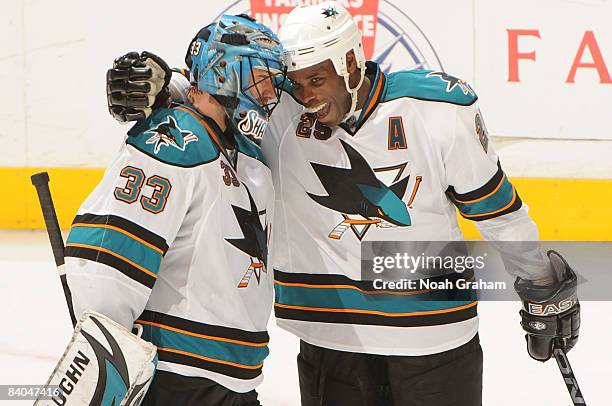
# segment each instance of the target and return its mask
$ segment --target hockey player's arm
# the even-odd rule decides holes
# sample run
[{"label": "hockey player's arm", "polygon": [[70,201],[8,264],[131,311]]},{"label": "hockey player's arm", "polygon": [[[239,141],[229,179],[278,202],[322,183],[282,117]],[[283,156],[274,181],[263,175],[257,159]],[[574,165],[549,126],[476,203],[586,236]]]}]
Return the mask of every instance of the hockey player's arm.
[{"label": "hockey player's arm", "polygon": [[526,332],[528,354],[534,359],[545,361],[551,357],[554,348],[571,349],[577,341],[580,322],[580,311],[576,291],[576,275],[562,257],[556,252],[543,253],[539,242],[537,227],[528,214],[528,208],[521,200],[516,190],[503,171],[498,158],[489,142],[484,121],[478,108],[475,104],[467,107],[457,107],[454,139],[445,156],[446,174],[449,186],[446,193],[464,218],[474,221],[482,236],[493,244],[500,253],[507,271],[517,277],[515,287],[523,303],[521,324]]},{"label": "hockey player's arm", "polygon": [[[553,281],[553,273],[548,259],[540,247],[537,227],[528,214],[528,207],[522,201],[517,191],[504,172],[498,157],[490,143],[482,115],[476,103],[471,106],[457,106],[452,143],[446,151],[444,158],[446,177],[448,185],[447,196],[463,217],[474,222],[484,239],[492,242],[503,255],[506,270],[515,276],[530,280]],[[498,241],[516,241],[517,243],[494,244]]]},{"label": "hockey player's arm", "polygon": [[143,310],[157,279],[161,264],[165,254],[174,241],[190,202],[194,183],[190,169],[167,165],[141,152],[130,145],[124,145],[119,156],[107,169],[101,182],[83,204],[73,222],[66,244],[66,262],[67,280],[72,292],[74,309],[77,319],[84,311],[93,310],[102,313],[129,329]]}]

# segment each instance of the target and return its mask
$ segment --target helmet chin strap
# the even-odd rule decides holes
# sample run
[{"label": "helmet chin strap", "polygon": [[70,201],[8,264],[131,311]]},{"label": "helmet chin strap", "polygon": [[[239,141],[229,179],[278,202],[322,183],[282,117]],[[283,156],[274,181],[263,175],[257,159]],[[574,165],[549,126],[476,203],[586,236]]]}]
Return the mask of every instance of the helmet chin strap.
[{"label": "helmet chin strap", "polygon": [[366,68],[359,68],[360,74],[360,78],[359,82],[355,88],[351,89],[349,82],[350,75],[351,74],[347,73],[343,75],[346,89],[351,96],[351,107],[349,111],[345,116],[342,121],[343,122],[349,118],[353,115],[356,109],[358,101],[358,92],[363,83],[365,78],[365,74]]}]

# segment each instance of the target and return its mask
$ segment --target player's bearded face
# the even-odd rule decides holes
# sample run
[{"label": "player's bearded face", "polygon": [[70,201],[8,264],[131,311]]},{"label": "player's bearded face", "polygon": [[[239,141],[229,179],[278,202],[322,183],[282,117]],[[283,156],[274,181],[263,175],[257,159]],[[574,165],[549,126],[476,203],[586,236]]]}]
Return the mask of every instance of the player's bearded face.
[{"label": "player's bearded face", "polygon": [[330,127],[337,126],[343,119],[350,109],[351,103],[351,98],[346,89],[343,78],[337,74],[330,60],[328,60],[311,67],[288,73],[288,77],[292,82],[294,89],[295,96],[306,108],[308,112],[316,113],[316,117],[319,122]]}]

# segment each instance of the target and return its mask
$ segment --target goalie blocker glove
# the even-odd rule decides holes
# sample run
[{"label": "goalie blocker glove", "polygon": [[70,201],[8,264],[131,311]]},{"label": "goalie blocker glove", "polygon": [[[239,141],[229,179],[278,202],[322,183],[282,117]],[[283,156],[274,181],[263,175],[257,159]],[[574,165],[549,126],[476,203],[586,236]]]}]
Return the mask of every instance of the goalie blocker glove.
[{"label": "goalie blocker glove", "polygon": [[164,60],[156,55],[145,51],[140,54],[136,52],[130,52],[114,60],[113,68],[107,71],[107,99],[110,114],[119,122],[135,121],[147,118],[153,109],[167,106],[170,98],[168,87],[172,74],[171,70]]},{"label": "goalie blocker glove", "polygon": [[567,352],[577,343],[580,324],[580,307],[577,296],[577,278],[575,273],[559,253],[551,250],[547,253],[557,277],[557,282],[551,285],[543,286],[535,285],[530,281],[518,278],[515,283],[515,289],[522,301],[524,308],[520,311],[522,328],[526,331],[527,351],[532,358],[543,362],[551,358],[554,349],[561,349]]}]

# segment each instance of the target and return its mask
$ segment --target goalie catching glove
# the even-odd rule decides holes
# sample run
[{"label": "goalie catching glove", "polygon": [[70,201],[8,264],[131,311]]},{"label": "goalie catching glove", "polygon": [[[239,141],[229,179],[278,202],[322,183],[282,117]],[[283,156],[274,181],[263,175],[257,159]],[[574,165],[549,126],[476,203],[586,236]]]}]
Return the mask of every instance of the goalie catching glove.
[{"label": "goalie catching glove", "polygon": [[577,297],[577,276],[561,255],[554,251],[548,251],[548,256],[557,277],[555,283],[545,286],[535,285],[531,281],[518,278],[515,283],[515,289],[523,303],[523,308],[520,313],[522,319],[521,324],[526,333],[527,349],[530,356],[535,359],[543,362],[551,358],[554,349],[561,349],[567,352],[577,343],[580,324],[580,307]]},{"label": "goalie catching glove", "polygon": [[153,109],[160,107],[164,107],[168,104],[170,97],[168,86],[171,80],[172,72],[168,65],[159,57],[154,54],[145,51],[140,54],[136,52],[130,52],[114,60],[113,68],[107,71],[107,98],[109,111],[116,120],[122,122],[136,121],[148,117]]}]

